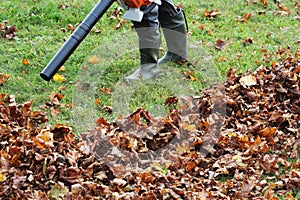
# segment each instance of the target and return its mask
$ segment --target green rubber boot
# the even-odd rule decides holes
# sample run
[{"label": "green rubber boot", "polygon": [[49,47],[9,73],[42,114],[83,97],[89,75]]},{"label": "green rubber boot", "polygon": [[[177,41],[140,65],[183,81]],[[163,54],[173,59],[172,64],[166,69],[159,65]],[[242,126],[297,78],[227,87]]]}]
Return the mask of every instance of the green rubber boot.
[{"label": "green rubber boot", "polygon": [[160,41],[160,35],[159,28],[152,28],[147,27],[149,28],[144,28],[138,29],[136,30],[138,34],[139,40],[140,62],[140,67],[134,73],[124,79],[129,81],[133,80],[144,80],[152,78],[158,76],[159,72],[160,72],[159,67],[158,60]]},{"label": "green rubber boot", "polygon": [[168,62],[174,62],[180,64],[186,63],[188,55],[187,54],[187,40],[186,33],[185,20],[183,15],[183,11],[180,9],[178,9],[178,13],[173,16],[161,16],[159,19],[162,30],[163,31],[167,46],[167,51],[163,57],[158,60],[159,65],[160,64],[164,64]]}]

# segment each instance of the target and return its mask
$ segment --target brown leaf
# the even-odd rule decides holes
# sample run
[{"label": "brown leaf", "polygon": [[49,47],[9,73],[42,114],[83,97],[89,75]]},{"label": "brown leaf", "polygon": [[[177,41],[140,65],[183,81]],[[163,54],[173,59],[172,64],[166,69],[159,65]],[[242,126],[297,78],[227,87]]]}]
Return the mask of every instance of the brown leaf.
[{"label": "brown leaf", "polygon": [[289,8],[285,6],[282,4],[278,4],[278,8],[283,11],[289,12]]},{"label": "brown leaf", "polygon": [[261,1],[266,8],[268,5],[268,0],[261,0]]},{"label": "brown leaf", "polygon": [[165,106],[167,106],[176,105],[178,102],[178,98],[174,96],[170,97],[168,97],[165,102]]},{"label": "brown leaf", "polygon": [[251,13],[245,13],[242,19],[242,17],[240,17],[235,21],[238,22],[247,22],[250,18],[252,15]]},{"label": "brown leaf", "polygon": [[15,35],[16,37],[16,32],[18,32],[18,31],[15,26],[16,25],[9,26],[7,25],[8,21],[6,21],[8,20],[4,21],[4,23],[1,23],[0,26],[0,34],[3,38],[8,39],[14,39]]},{"label": "brown leaf", "polygon": [[226,42],[220,39],[219,39],[216,41],[215,48],[219,50],[223,50],[226,46]]},{"label": "brown leaf", "polygon": [[243,43],[245,46],[249,44],[253,44],[253,39],[251,38],[247,38],[246,41],[245,39]]},{"label": "brown leaf", "polygon": [[91,64],[96,64],[100,62],[100,60],[98,56],[96,55],[92,56],[88,58],[88,63]]},{"label": "brown leaf", "polygon": [[210,18],[214,18],[219,15],[221,15],[221,12],[213,10],[209,11],[205,10],[204,13],[204,17]]},{"label": "brown leaf", "polygon": [[269,137],[273,135],[274,135],[274,134],[277,130],[277,128],[275,127],[267,127],[263,129],[258,132],[259,135],[265,137]]},{"label": "brown leaf", "polygon": [[192,160],[186,163],[186,169],[185,167],[186,171],[193,171],[191,170],[195,169],[196,165],[195,161]]},{"label": "brown leaf", "polygon": [[0,73],[0,86],[4,84],[8,79],[9,81],[10,75],[10,74]]}]

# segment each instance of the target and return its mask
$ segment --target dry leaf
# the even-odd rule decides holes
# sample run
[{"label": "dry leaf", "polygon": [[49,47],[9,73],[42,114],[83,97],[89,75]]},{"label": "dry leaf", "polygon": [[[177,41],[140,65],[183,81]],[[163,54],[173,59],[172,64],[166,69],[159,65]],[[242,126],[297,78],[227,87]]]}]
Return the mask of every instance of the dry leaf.
[{"label": "dry leaf", "polygon": [[91,64],[96,64],[100,62],[98,61],[100,61],[98,56],[96,55],[93,56],[88,58],[88,63]]},{"label": "dry leaf", "polygon": [[209,11],[205,10],[204,12],[204,16],[208,18],[215,18],[217,16],[221,14],[222,13],[214,10]]},{"label": "dry leaf", "polygon": [[58,83],[61,83],[66,81],[65,77],[62,75],[57,73],[53,76],[53,80]]},{"label": "dry leaf", "polygon": [[255,76],[251,75],[246,75],[248,76],[244,76],[240,78],[239,82],[242,86],[246,87],[247,86],[252,86],[257,84],[257,81]]},{"label": "dry leaf", "polygon": [[24,57],[23,56],[22,63],[24,65],[29,65],[29,61]]},{"label": "dry leaf", "polygon": [[0,86],[4,84],[10,77],[10,74],[0,73]]},{"label": "dry leaf", "polygon": [[226,46],[226,42],[220,39],[219,39],[216,41],[215,48],[219,50],[223,50]]}]

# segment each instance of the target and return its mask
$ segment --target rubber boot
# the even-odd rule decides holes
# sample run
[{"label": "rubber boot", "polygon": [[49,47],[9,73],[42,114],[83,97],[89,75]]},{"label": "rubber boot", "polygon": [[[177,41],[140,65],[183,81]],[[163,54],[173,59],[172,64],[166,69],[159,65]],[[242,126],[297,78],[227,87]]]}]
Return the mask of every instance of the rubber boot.
[{"label": "rubber boot", "polygon": [[187,62],[187,44],[186,31],[185,22],[182,9],[177,9],[178,13],[173,16],[163,15],[165,16],[160,16],[159,21],[166,41],[167,47],[167,51],[163,57],[159,59],[158,63],[160,64],[164,64],[171,61],[180,64]]},{"label": "rubber boot", "polygon": [[160,70],[159,69],[158,60],[160,41],[160,35],[159,28],[149,27],[145,28],[142,28],[136,29],[139,39],[140,64],[140,67],[134,73],[124,79],[129,81],[133,80],[144,80],[149,79],[155,77],[159,74]]}]

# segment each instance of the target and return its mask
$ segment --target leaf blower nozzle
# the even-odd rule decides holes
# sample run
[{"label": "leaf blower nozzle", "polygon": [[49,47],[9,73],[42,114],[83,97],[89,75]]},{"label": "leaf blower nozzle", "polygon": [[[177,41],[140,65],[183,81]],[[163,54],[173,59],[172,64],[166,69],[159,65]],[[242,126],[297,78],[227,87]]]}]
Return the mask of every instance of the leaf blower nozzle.
[{"label": "leaf blower nozzle", "polygon": [[40,74],[40,75],[44,80],[48,81],[52,79],[52,78],[60,68],[71,55],[75,50],[88,34],[93,27],[98,21],[114,2],[116,0],[100,0],[96,5],[86,17],[75,30],[72,34],[59,50],[50,61]]}]

